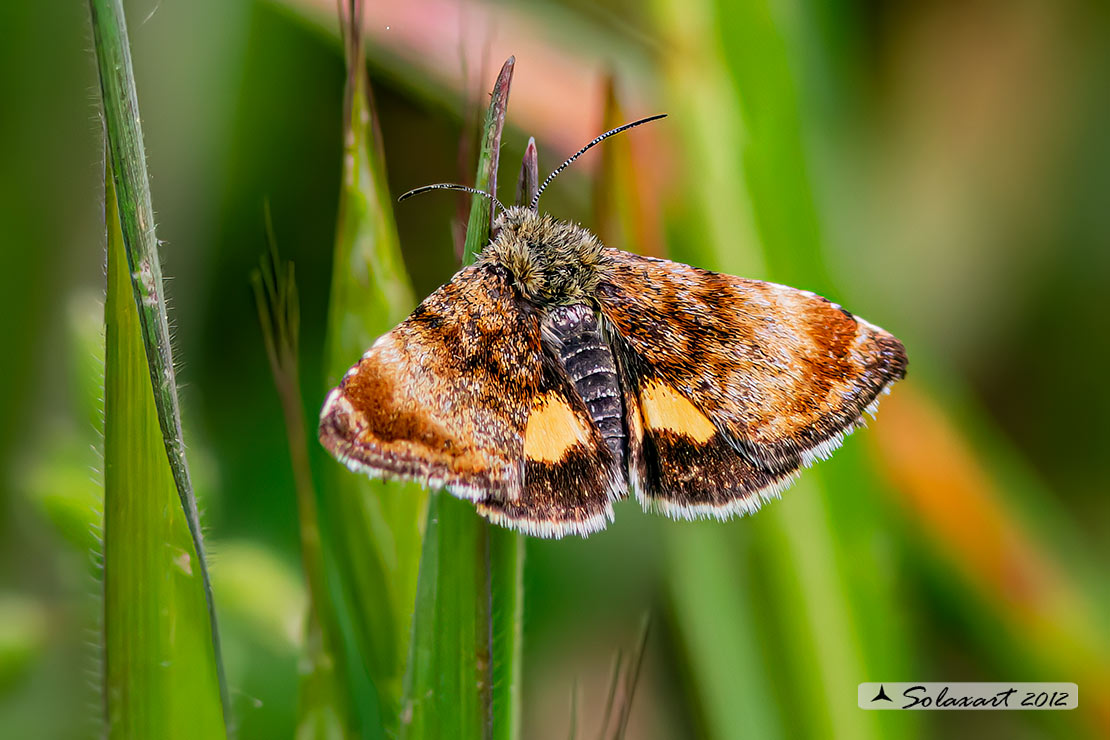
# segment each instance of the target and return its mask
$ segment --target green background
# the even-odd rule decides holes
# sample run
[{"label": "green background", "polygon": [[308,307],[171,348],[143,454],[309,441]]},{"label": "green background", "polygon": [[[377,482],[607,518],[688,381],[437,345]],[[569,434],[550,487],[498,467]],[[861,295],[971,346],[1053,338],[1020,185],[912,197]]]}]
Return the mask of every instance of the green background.
[{"label": "green background", "polygon": [[[852,735],[989,737],[1102,736],[1110,729],[1107,565],[1110,560],[1110,394],[1105,387],[1110,346],[1106,289],[1110,266],[1110,12],[1093,2],[797,2],[774,3],[640,3],[414,4],[371,11],[367,50],[392,191],[461,178],[457,154],[466,118],[508,52],[518,57],[500,178],[506,200],[528,135],[536,135],[543,172],[602,128],[603,76],[612,70],[627,118],[666,110],[670,119],[630,134],[630,168],[621,183],[646,203],[615,246],[649,252],[666,244],[674,257],[818,290],[904,339],[911,376],[845,449],[757,517],[719,526],[679,524],[643,516],[633,502],[617,506],[617,524],[587,541],[529,542],[526,575],[524,737],[564,737],[575,683],[583,736],[594,735],[615,650],[632,648],[643,612],[655,617],[629,730],[631,738]],[[181,383],[187,439],[206,526],[233,701],[243,737],[287,737],[294,727],[303,589],[286,443],[247,277],[265,248],[263,205],[268,199],[281,252],[296,262],[301,304],[301,381],[310,420],[321,402],[323,338],[339,185],[344,68],[331,2],[126,2]],[[12,737],[90,737],[98,734],[95,535],[100,478],[98,333],[104,278],[101,128],[85,3],[0,3],[0,162],[0,734]],[[854,705],[858,681],[913,680],[1076,680],[1082,708],[1066,714],[939,713],[864,717]],[[454,198],[430,195],[395,209],[406,262],[418,296],[430,292],[453,272]],[[543,209],[593,227],[595,161],[584,160],[544,193]],[[459,85],[459,32],[482,54],[465,54],[469,86]]]}]

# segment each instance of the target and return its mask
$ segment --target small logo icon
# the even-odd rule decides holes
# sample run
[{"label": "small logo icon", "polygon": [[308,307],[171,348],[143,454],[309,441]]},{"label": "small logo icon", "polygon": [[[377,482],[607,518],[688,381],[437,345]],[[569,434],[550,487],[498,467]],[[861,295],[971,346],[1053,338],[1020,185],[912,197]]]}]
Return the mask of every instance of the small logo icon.
[{"label": "small logo icon", "polygon": [[870,701],[874,702],[877,701],[882,700],[893,703],[893,701],[885,692],[885,686],[882,684],[880,684],[880,688],[878,694]]}]

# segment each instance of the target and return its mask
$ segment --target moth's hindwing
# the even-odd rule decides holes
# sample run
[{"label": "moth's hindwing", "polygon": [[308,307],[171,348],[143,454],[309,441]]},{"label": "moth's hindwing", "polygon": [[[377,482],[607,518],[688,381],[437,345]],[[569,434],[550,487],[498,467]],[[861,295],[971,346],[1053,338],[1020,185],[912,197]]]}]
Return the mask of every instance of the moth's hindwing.
[{"label": "moth's hindwing", "polygon": [[475,501],[480,512],[494,522],[544,537],[602,529],[613,514],[609,500],[615,467],[612,456],[565,373],[541,344],[540,311],[519,297],[504,269],[487,263],[468,267],[427,298],[406,320],[377,340],[329,396],[322,411],[319,433],[322,444],[350,469],[378,477],[413,480],[430,487],[445,487],[454,495]]},{"label": "moth's hindwing", "polygon": [[879,395],[905,374],[906,358],[902,344],[891,335],[812,293],[774,284],[748,280],[607,249],[603,278],[596,292],[603,318],[612,329],[623,381],[630,478],[643,506],[679,518],[724,517],[757,509],[761,501],[787,487],[800,467],[829,455],[875,406]]},{"label": "moth's hindwing", "polygon": [[512,527],[536,536],[560,537],[570,533],[585,535],[603,528],[614,518],[611,500],[624,495],[627,485],[618,463],[565,370],[549,353],[543,353],[541,381],[533,399],[524,436],[524,489],[518,499],[489,497],[478,502],[478,511],[494,522]]}]

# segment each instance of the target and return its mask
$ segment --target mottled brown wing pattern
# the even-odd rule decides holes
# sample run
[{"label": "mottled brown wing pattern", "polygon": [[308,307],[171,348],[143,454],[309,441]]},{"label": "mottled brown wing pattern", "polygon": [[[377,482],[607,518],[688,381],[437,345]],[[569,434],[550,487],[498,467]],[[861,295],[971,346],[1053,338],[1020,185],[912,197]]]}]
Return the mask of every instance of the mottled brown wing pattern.
[{"label": "mottled brown wing pattern", "polygon": [[417,481],[429,487],[445,487],[454,495],[475,501],[479,512],[496,523],[545,537],[584,534],[603,528],[613,517],[610,500],[626,490],[623,474],[566,373],[541,342],[541,310],[521,298],[504,269],[487,263],[468,267],[422,302],[406,320],[377,340],[328,397],[321,415],[320,438],[325,447],[352,470],[379,477]]},{"label": "mottled brown wing pattern", "polygon": [[414,480],[433,487],[445,486],[455,495],[475,501],[491,495],[508,500],[518,498],[522,492],[524,434],[532,401],[541,380],[540,316],[526,305],[521,305],[504,272],[491,265],[468,267],[423,301],[405,321],[378,339],[327,398],[321,417],[320,438],[324,446],[351,469],[377,477]]},{"label": "mottled brown wing pattern", "polygon": [[779,285],[729,276],[670,262],[607,249],[597,296],[603,317],[611,329],[627,386],[624,390],[629,440],[629,471],[642,503],[676,517],[728,516],[757,508],[760,501],[785,487],[799,468],[828,455],[874,406],[880,393],[905,374],[906,356],[900,341],[815,294]]},{"label": "mottled brown wing pattern", "polygon": [[568,534],[586,535],[604,528],[613,518],[612,501],[626,496],[628,486],[620,466],[563,367],[546,351],[543,356],[541,381],[533,399],[524,436],[524,491],[515,499],[488,497],[477,502],[478,511],[495,523],[515,528],[532,535],[547,537],[561,537]]},{"label": "mottled brown wing pattern", "polygon": [[796,478],[798,465],[775,471],[768,470],[743,453],[728,435],[719,431],[709,418],[650,367],[626,342],[617,337],[615,341],[622,376],[628,438],[627,469],[636,497],[646,510],[681,519],[714,517],[724,520],[736,514],[754,512],[763,501],[776,495]]}]

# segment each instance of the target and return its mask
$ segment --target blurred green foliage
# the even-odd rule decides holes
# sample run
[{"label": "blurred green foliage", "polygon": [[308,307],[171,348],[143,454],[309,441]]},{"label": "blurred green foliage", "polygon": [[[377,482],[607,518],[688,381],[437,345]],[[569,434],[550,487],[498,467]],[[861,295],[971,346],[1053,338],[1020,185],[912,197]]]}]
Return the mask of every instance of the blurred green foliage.
[{"label": "blurred green foliage", "polygon": [[[324,547],[330,547],[338,586],[353,633],[354,665],[364,668],[372,683],[383,726],[396,735],[406,666],[428,493],[414,484],[393,484],[359,475],[329,461],[321,463]],[[386,163],[372,105],[371,90],[362,57],[361,33],[354,29],[354,2],[343,5],[343,41],[347,71],[344,102],[342,169],[325,345],[324,392],[333,389],[376,337],[391,328],[416,306],[405,270],[386,179]],[[364,708],[372,702],[356,693],[352,704]],[[314,431],[318,413],[314,408],[306,415]],[[308,396],[320,398],[318,390]]]},{"label": "blurred green foliage", "polygon": [[[641,515],[634,503],[618,505],[616,525],[588,540],[528,541],[523,737],[566,736],[572,686],[580,686],[579,725],[599,725],[614,650],[631,643],[645,608],[657,613],[630,722],[629,737],[825,736],[1100,737],[1110,731],[1107,625],[1110,621],[1110,465],[1110,395],[1103,383],[1110,347],[1101,296],[1110,273],[1110,98],[1110,12],[1099,2],[766,3],[613,2],[466,3],[463,18],[372,11],[366,43],[391,192],[467,176],[457,164],[467,100],[485,94],[495,70],[470,54],[467,90],[453,82],[459,29],[494,61],[515,52],[518,66],[502,161],[517,163],[527,134],[539,140],[544,171],[603,127],[604,79],[610,69],[627,118],[666,110],[670,119],[632,133],[615,175],[606,238],[633,250],[663,245],[675,258],[820,291],[905,339],[913,367],[869,427],[757,517],[722,525],[676,523]],[[324,352],[342,161],[344,61],[331,2],[198,1],[191,3],[126,2],[179,361],[186,427],[203,505],[235,713],[242,738],[290,736],[294,728],[303,609],[295,497],[285,438],[247,277],[266,247],[262,208],[269,199],[282,252],[296,263],[301,307],[301,382],[306,418],[315,419],[332,364]],[[86,12],[82,3],[0,3],[1,140],[9,142],[0,189],[0,337],[0,455],[0,735],[15,737],[96,736],[95,650],[85,645],[99,608],[87,553],[96,520],[97,336],[88,319],[104,286],[101,144]],[[1076,680],[1082,709],[1068,713],[930,713],[863,716],[846,687],[881,679]],[[419,298],[454,270],[451,196],[395,207],[404,263]],[[544,193],[544,210],[594,226],[595,195],[589,156]],[[509,201],[513,170],[505,169],[500,195]],[[595,76],[561,79],[558,72],[586,68]]]}]

